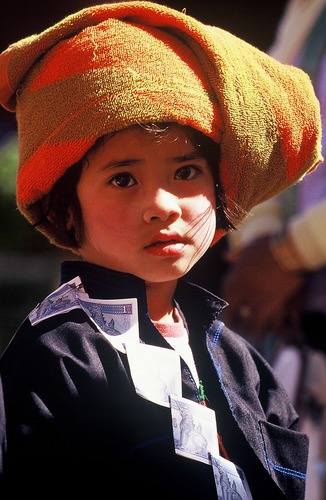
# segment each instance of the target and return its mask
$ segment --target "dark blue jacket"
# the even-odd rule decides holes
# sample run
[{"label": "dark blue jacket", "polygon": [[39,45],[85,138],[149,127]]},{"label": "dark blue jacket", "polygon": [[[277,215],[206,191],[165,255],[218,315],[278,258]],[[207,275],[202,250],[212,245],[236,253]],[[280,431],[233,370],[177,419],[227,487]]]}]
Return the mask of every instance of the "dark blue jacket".
[{"label": "dark blue jacket", "polygon": [[[0,486],[0,498],[4,499],[22,490],[37,499],[49,494],[96,495],[103,492],[109,499],[116,490],[121,498],[130,494],[146,499],[158,496],[201,500],[217,498],[211,466],[176,455],[174,449],[170,409],[153,403],[136,395],[130,373],[126,355],[113,348],[82,309],[77,309],[53,317],[32,326],[27,318],[19,328],[0,360],[7,423],[6,432],[7,451],[4,455]],[[203,381],[209,406],[216,411],[218,432],[229,458],[245,471],[254,500],[304,500],[305,475],[307,460],[307,437],[297,431],[298,417],[287,395],[276,379],[270,366],[244,339],[228,329],[217,317],[225,304],[222,300],[201,288],[180,280],[174,297],[189,331],[189,340],[199,375]],[[75,261],[62,264],[62,283],[79,275],[89,296],[96,299],[107,299],[136,297],[138,301],[139,329],[142,341],[154,345],[171,348],[147,317],[145,283],[136,277]],[[182,360],[183,397],[199,402],[199,395],[188,368]]]}]

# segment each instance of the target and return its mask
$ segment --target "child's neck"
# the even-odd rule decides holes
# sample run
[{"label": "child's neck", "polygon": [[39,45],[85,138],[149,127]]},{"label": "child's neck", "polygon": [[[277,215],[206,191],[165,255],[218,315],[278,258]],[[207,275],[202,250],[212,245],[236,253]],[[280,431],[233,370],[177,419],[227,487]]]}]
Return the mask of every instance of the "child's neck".
[{"label": "child's neck", "polygon": [[164,323],[174,323],[176,320],[174,316],[174,309],[173,298],[177,283],[177,280],[163,283],[146,283],[147,306],[150,318],[154,321]]}]

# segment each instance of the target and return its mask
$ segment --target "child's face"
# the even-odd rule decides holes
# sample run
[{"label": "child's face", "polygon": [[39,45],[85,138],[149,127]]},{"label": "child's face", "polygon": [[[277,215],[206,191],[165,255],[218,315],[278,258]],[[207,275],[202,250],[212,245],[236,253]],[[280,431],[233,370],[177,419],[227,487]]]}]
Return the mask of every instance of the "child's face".
[{"label": "child's face", "polygon": [[215,186],[212,174],[207,161],[197,150],[181,128],[176,126],[171,127],[159,138],[154,134],[136,126],[124,130],[107,139],[106,143],[88,156],[76,189],[81,207],[85,230],[85,237],[79,252],[85,261],[138,276],[148,282],[163,282],[177,279],[186,273],[199,259],[209,247],[214,235],[216,226],[215,203]]}]

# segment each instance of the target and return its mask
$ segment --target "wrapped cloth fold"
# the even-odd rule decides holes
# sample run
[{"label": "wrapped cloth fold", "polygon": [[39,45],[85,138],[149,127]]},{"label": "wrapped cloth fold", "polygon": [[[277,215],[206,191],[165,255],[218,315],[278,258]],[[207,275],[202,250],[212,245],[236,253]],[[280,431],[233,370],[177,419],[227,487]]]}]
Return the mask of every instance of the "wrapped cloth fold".
[{"label": "wrapped cloth fold", "polygon": [[0,102],[7,109],[16,112],[19,134],[20,160],[17,179],[17,204],[22,213],[33,222],[32,204],[50,191],[54,184],[70,166],[79,160],[101,135],[141,122],[173,122],[194,127],[221,144],[221,160],[218,169],[230,212],[235,212],[235,222],[239,222],[252,207],[282,191],[311,171],[322,161],[320,111],[310,79],[302,70],[282,64],[263,52],[222,29],[204,24],[186,14],[152,2],[136,1],[93,6],[69,16],[40,34],[33,35],[9,46],[0,56]]}]

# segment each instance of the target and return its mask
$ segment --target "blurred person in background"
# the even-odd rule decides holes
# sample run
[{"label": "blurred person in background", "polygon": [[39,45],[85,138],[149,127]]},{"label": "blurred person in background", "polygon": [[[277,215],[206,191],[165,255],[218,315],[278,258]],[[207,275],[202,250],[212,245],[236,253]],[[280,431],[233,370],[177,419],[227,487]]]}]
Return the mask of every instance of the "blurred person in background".
[{"label": "blurred person in background", "polygon": [[[222,282],[223,297],[231,303],[223,313],[224,320],[251,341],[271,363],[287,389],[299,413],[303,416],[301,427],[310,435],[310,447],[306,496],[310,500],[324,500],[326,496],[326,418],[325,413],[326,399],[326,168],[325,162],[320,168],[283,193],[255,207],[237,230],[228,235],[229,246],[228,261],[231,265]],[[290,0],[287,4],[277,30],[274,42],[269,51],[272,56],[283,62],[300,67],[310,75],[321,105],[323,130],[326,130],[326,0]],[[323,143],[324,152],[326,141],[324,132]]]}]

